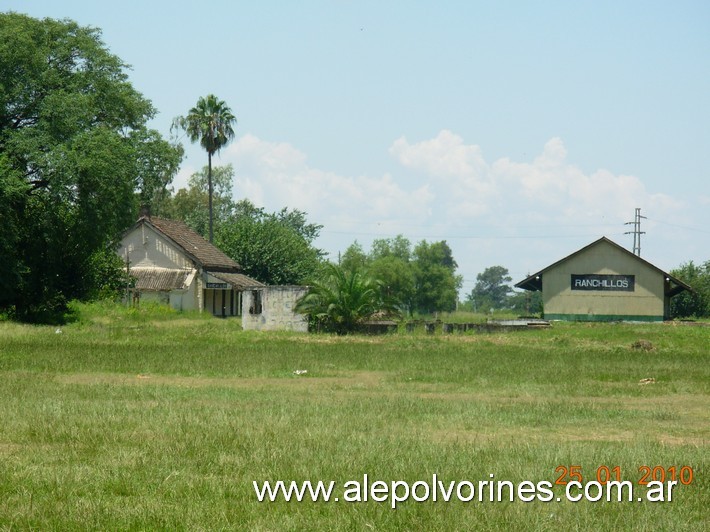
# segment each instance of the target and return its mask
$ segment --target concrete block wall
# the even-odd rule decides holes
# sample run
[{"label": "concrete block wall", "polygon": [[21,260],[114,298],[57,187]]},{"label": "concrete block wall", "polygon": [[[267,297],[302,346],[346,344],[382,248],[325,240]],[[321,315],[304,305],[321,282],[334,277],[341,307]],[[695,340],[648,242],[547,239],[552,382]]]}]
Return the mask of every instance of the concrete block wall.
[{"label": "concrete block wall", "polygon": [[266,286],[244,291],[242,301],[242,325],[244,330],[286,330],[304,332],[308,332],[308,325],[304,315],[295,313],[293,309],[300,298],[307,293],[308,288],[303,286]]}]

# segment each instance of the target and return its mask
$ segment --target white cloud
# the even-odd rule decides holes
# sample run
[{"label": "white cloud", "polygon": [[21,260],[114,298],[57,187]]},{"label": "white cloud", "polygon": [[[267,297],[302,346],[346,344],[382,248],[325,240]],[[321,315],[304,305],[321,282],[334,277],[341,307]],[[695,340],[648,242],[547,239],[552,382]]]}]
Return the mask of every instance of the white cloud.
[{"label": "white cloud", "polygon": [[388,173],[378,177],[362,176],[344,176],[310,167],[305,154],[289,144],[264,141],[253,135],[245,135],[222,152],[223,159],[234,164],[236,174],[235,193],[238,197],[245,197],[269,210],[277,210],[285,206],[302,210],[308,213],[310,219],[322,223],[341,223],[350,227],[354,224],[364,224],[370,221],[393,219],[410,219],[428,214],[433,197],[427,185],[410,191],[399,185]]},{"label": "white cloud", "polygon": [[[479,145],[468,144],[458,135],[444,129],[433,138],[411,143],[404,137],[395,140],[388,151],[399,165],[377,175],[343,175],[312,167],[305,154],[291,143],[266,141],[250,134],[241,137],[223,150],[216,164],[233,163],[235,172],[234,192],[237,199],[246,198],[272,212],[287,207],[306,211],[310,221],[325,225],[317,244],[335,257],[357,238],[366,248],[373,237],[391,237],[401,233],[413,241],[446,239],[451,245],[469,291],[477,273],[494,264],[507,266],[516,279],[561,257],[603,235],[610,236],[622,245],[630,245],[631,240],[623,223],[631,220],[637,206],[650,218],[644,222],[644,251],[648,250],[650,260],[661,258],[671,263],[658,266],[672,267],[688,254],[675,229],[666,225],[654,226],[654,219],[676,222],[688,212],[687,224],[694,225],[691,209],[670,195],[649,190],[639,177],[614,173],[603,168],[587,174],[569,160],[562,138],[552,138],[542,148],[540,154],[529,161],[513,161],[509,157],[487,162]],[[195,170],[191,167],[184,167],[175,181],[186,180]],[[693,206],[708,204],[708,197],[699,196]]]},{"label": "white cloud", "polygon": [[603,169],[587,174],[567,160],[567,151],[561,138],[552,138],[545,145],[539,155],[529,162],[517,162],[505,157],[492,162],[485,161],[480,146],[466,143],[459,135],[444,129],[434,138],[413,143],[402,137],[394,141],[388,151],[409,172],[418,172],[427,184],[415,186],[397,170],[376,176],[347,176],[310,167],[306,154],[289,143],[265,141],[251,134],[244,135],[221,152],[220,164],[233,163],[236,176],[234,190],[237,198],[245,197],[269,210],[277,210],[285,206],[306,211],[311,219],[333,230],[370,232],[387,227],[400,227],[400,233],[416,227],[418,233],[427,233],[427,227],[466,226],[480,228],[495,226],[514,226],[510,234],[524,233],[530,224],[547,225],[547,233],[560,232],[572,224],[599,224],[598,231],[617,223],[621,232],[623,222],[631,219],[636,206],[661,219],[682,208],[681,203],[669,195],[649,192],[638,176],[618,175]]},{"label": "white cloud", "polygon": [[483,158],[480,147],[476,145],[466,145],[461,137],[447,130],[442,130],[435,138],[414,144],[409,144],[405,137],[398,138],[390,148],[390,153],[397,158],[403,166],[425,171],[432,176],[444,180],[448,177],[460,178],[464,177],[470,180],[476,180],[485,176],[487,172],[487,166]]},{"label": "white cloud", "polygon": [[491,178],[489,166],[484,159],[480,147],[476,145],[466,145],[461,137],[447,130],[442,130],[435,138],[413,144],[409,143],[405,137],[398,138],[389,149],[390,153],[405,167],[426,174],[437,188],[437,195],[447,208],[440,211],[453,219],[477,217],[488,212],[490,200],[497,193]]},{"label": "white cloud", "polygon": [[467,145],[460,136],[444,129],[433,139],[411,144],[403,137],[393,143],[389,151],[404,167],[425,173],[437,187],[438,209],[447,212],[451,219],[464,220],[479,219],[485,215],[500,217],[512,212],[546,213],[546,220],[577,222],[581,220],[621,219],[632,216],[636,206],[666,214],[681,207],[680,202],[665,194],[650,194],[641,180],[635,176],[617,175],[603,168],[591,174],[585,174],[581,169],[567,161],[567,151],[561,138],[552,138],[545,145],[540,155],[531,162],[516,162],[505,157],[488,164],[478,145]]}]

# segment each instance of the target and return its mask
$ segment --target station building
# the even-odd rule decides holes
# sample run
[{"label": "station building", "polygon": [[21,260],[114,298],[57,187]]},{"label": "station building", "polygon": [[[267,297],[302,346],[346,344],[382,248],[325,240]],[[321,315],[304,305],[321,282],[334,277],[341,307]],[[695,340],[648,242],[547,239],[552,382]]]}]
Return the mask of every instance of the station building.
[{"label": "station building", "polygon": [[516,284],[517,288],[542,292],[544,318],[548,320],[589,321],[662,321],[670,318],[670,299],[684,290],[692,291],[691,287],[605,237],[603,237],[528,277]]},{"label": "station building", "polygon": [[134,282],[129,287],[130,296],[135,301],[152,301],[168,304],[176,310],[196,310],[209,312],[218,317],[239,317],[244,329],[261,330],[284,330],[307,331],[307,322],[305,317],[294,312],[295,304],[307,291],[307,286],[268,286],[246,275],[239,264],[182,222],[144,215],[123,236],[118,254],[125,261],[128,273]]}]

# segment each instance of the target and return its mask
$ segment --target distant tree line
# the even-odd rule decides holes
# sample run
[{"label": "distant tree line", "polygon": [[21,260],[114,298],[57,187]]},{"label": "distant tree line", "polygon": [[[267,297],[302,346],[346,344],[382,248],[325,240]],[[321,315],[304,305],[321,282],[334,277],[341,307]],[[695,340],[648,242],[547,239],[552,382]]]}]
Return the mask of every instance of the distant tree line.
[{"label": "distant tree line", "polygon": [[542,311],[542,296],[540,292],[522,291],[515,291],[510,285],[512,279],[507,268],[498,265],[485,268],[483,272],[477,274],[475,287],[466,296],[459,309],[468,311],[487,314],[493,311],[505,311],[521,315],[539,315]]}]

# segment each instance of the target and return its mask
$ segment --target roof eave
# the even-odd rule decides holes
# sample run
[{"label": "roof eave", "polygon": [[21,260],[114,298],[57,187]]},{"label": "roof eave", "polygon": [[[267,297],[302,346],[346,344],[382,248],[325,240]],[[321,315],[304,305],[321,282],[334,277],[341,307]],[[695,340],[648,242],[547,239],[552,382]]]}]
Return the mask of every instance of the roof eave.
[{"label": "roof eave", "polygon": [[542,291],[542,277],[541,272],[538,272],[521,281],[514,285],[517,289],[518,288],[531,291]]}]

